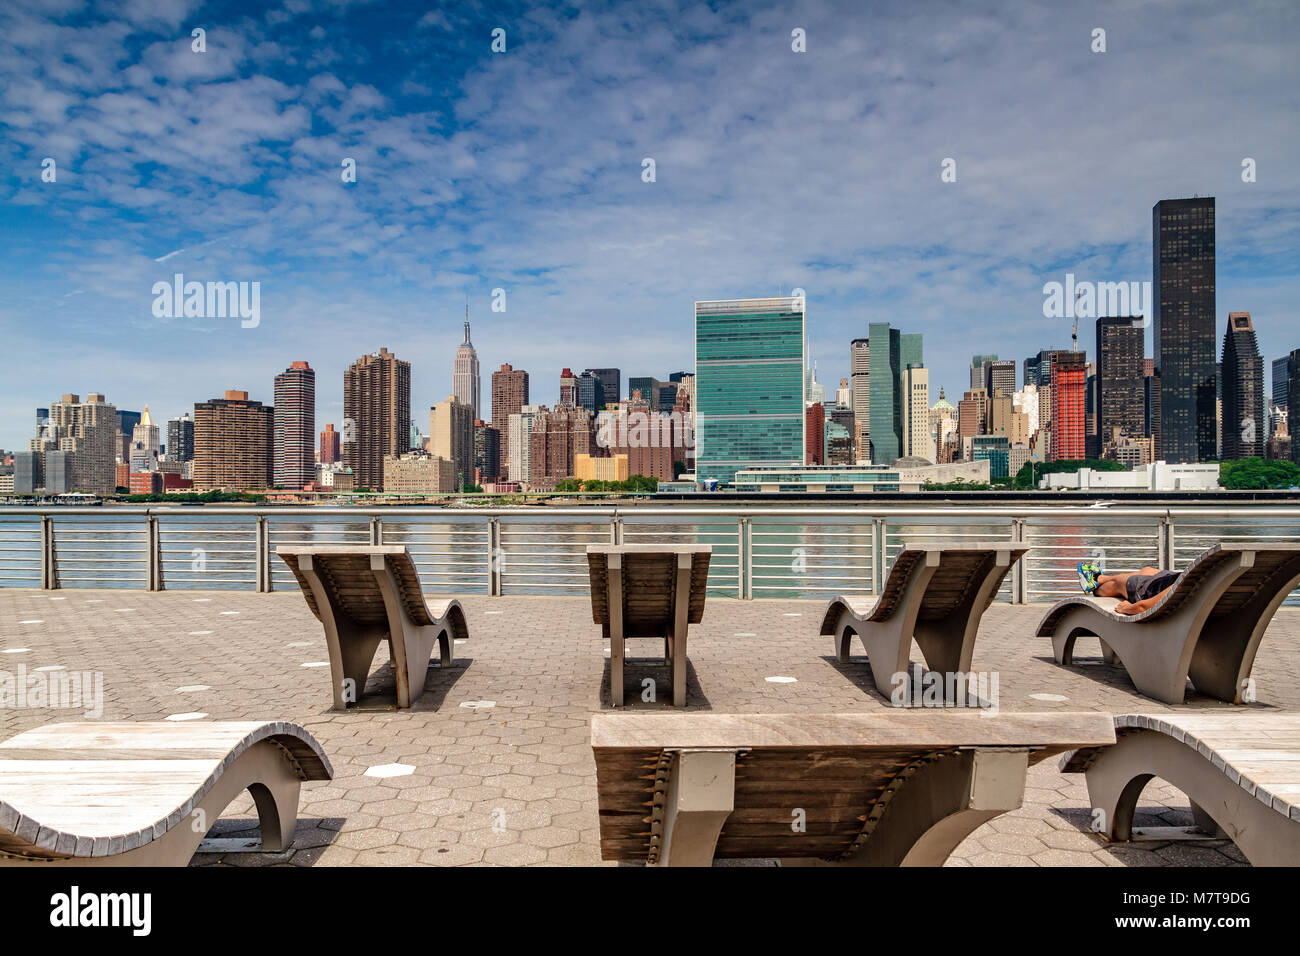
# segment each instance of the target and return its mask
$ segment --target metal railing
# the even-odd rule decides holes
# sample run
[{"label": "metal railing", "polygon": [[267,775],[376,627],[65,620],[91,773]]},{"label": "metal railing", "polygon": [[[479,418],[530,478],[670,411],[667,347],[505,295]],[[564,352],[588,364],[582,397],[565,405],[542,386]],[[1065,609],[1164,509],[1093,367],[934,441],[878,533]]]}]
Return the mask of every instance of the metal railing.
[{"label": "metal railing", "polygon": [[1079,507],[896,506],[866,502],[852,507],[642,505],[538,508],[178,507],[0,508],[0,586],[51,588],[239,589],[269,591],[295,587],[291,572],[274,554],[276,547],[291,544],[401,544],[409,549],[428,591],[474,594],[586,594],[589,588],[585,549],[590,543],[696,543],[712,545],[709,593],[747,599],[877,593],[903,545],[992,540],[1024,543],[1032,549],[1005,579],[999,598],[1017,603],[1046,601],[1077,592],[1076,563],[1094,554],[1107,568],[1183,567],[1213,544],[1300,540],[1300,506],[1222,505]]}]

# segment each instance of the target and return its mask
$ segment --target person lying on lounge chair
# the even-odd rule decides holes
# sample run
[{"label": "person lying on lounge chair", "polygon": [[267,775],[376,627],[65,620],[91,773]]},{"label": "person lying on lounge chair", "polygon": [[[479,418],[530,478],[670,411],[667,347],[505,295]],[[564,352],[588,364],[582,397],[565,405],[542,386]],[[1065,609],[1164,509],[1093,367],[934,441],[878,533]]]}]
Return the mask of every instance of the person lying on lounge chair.
[{"label": "person lying on lounge chair", "polygon": [[1135,572],[1125,572],[1112,574],[1104,573],[1098,565],[1089,563],[1079,563],[1078,570],[1082,589],[1085,593],[1101,597],[1117,597],[1122,599],[1114,609],[1118,614],[1137,615],[1153,607],[1176,582],[1181,573],[1147,566]]}]

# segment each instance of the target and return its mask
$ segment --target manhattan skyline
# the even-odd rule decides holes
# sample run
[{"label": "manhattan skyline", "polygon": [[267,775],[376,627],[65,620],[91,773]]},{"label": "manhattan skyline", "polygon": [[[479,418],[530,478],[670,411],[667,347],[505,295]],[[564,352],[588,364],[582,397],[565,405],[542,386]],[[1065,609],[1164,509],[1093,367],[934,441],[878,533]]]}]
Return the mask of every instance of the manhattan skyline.
[{"label": "manhattan skyline", "polygon": [[[1152,205],[1163,198],[1217,197],[1217,344],[1231,312],[1251,312],[1266,366],[1292,348],[1300,286],[1300,132],[1293,121],[1300,19],[1285,3],[1221,11],[1208,4],[1045,6],[1006,12],[937,3],[913,11],[845,4],[723,5],[713,11],[618,4],[585,8],[378,9],[364,5],[301,4],[297,15],[245,5],[175,2],[123,8],[51,4],[0,11],[0,145],[5,161],[0,319],[11,357],[0,397],[0,448],[25,448],[36,409],[66,392],[102,392],[120,409],[150,407],[163,422],[232,387],[270,404],[275,374],[301,359],[318,371],[316,424],[342,422],[342,371],[360,355],[386,347],[411,364],[413,416],[449,395],[467,298],[484,379],[504,362],[529,371],[536,404],[553,404],[561,368],[620,367],[625,379],[693,367],[693,301],[807,292],[809,352],[829,393],[849,371],[849,343],[880,321],[923,335],[933,394],[960,395],[972,354],[994,353],[1018,363],[1043,348],[1069,348],[1069,320],[1043,317],[1045,282],[1150,280]],[[237,319],[155,318],[151,286],[180,272],[189,280],[261,283],[261,322],[245,329]],[[941,181],[941,163],[956,159],[956,182]],[[1094,29],[1106,29],[1106,52],[1092,53]],[[806,52],[792,51],[791,30],[806,31]],[[493,30],[505,29],[505,52],[492,52]],[[1255,160],[1256,181],[1243,182],[1243,159]],[[42,181],[44,159],[55,160],[56,181]],[[344,160],[355,160],[356,182],[343,182]],[[204,30],[205,52],[194,52],[193,29]]]}]

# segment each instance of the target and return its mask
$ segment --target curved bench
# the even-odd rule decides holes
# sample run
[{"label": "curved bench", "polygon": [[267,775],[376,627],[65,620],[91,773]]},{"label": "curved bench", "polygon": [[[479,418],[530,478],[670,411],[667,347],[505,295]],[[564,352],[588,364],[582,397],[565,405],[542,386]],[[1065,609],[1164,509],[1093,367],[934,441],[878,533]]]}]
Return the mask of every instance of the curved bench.
[{"label": "curved bench", "polygon": [[287,722],[80,722],[47,725],[21,734],[0,745],[0,866],[31,865],[185,866],[211,826],[234,798],[247,789],[256,803],[264,850],[283,850],[291,845],[302,781],[332,780],[333,770],[318,742],[303,727]]},{"label": "curved bench", "polygon": [[930,670],[946,674],[969,673],[981,616],[991,603],[1011,567],[1029,548],[1002,541],[915,548],[905,547],[892,565],[879,598],[874,601],[841,595],[830,602],[823,617],[820,634],[834,636],[839,662],[848,661],[851,638],[856,634],[864,644],[876,689],[888,698],[894,689],[895,675],[908,673],[912,641],[918,645]]},{"label": "curved bench", "polygon": [[1158,715],[1122,715],[1115,718],[1117,742],[1113,747],[1081,749],[1062,758],[1061,772],[1085,773],[1091,806],[1100,814],[1100,830],[1112,841],[1131,841],[1136,803],[1146,783],[1157,776],[1188,795],[1198,826],[1214,834],[1218,829],[1232,839],[1254,866],[1300,865],[1300,714],[1220,715],[1164,714]]},{"label": "curved bench", "polygon": [[600,714],[591,719],[591,742],[596,764],[602,859],[638,861],[661,866],[708,866],[716,858],[782,858],[783,864],[940,865],[976,827],[1022,804],[1027,767],[1047,757],[1081,747],[1106,747],[1116,739],[1110,715],[1095,713],[1001,713],[932,709],[853,714]]},{"label": "curved bench", "polygon": [[1140,693],[1170,704],[1183,703],[1188,677],[1199,692],[1226,702],[1242,703],[1258,646],[1276,610],[1300,582],[1300,543],[1270,543],[1254,545],[1216,546],[1200,554],[1156,605],[1137,615],[1115,614],[1113,600],[1079,597],[1062,600],[1049,609],[1037,628],[1037,636],[1051,638],[1057,664],[1070,665],[1078,636],[1098,636],[1104,656],[1112,664],[1118,659]]},{"label": "curved bench", "polygon": [[452,666],[455,640],[469,638],[463,607],[454,598],[430,606],[424,599],[417,570],[405,546],[300,546],[277,548],[277,553],[293,572],[310,609],[324,627],[329,656],[335,709],[342,710],[361,699],[378,643],[387,640],[395,676],[398,707],[407,708],[423,692],[434,646],[440,647],[441,667]]}]

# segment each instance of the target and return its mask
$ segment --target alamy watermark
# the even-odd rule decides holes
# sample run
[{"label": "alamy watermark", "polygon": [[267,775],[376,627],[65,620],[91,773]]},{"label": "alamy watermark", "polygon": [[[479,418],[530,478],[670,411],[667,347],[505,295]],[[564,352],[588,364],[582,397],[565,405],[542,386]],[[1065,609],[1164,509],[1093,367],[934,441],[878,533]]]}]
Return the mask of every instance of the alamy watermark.
[{"label": "alamy watermark", "polygon": [[999,704],[999,672],[953,672],[925,671],[921,672],[897,672],[891,676],[891,704],[896,707],[948,708],[975,708],[997,713]]},{"label": "alamy watermark", "polygon": [[160,281],[153,283],[153,315],[158,318],[240,318],[242,328],[256,328],[260,323],[260,281],[223,282],[215,281],[202,282],[185,280],[183,273],[175,273],[172,282]]},{"label": "alamy watermark", "polygon": [[81,709],[85,717],[96,720],[103,715],[103,673],[96,671],[37,670],[29,672],[25,665],[19,664],[16,672],[0,671],[0,711],[10,709]]},{"label": "alamy watermark", "polygon": [[1152,281],[1106,282],[1076,281],[1074,273],[1066,273],[1065,282],[1048,282],[1043,285],[1043,315],[1048,318],[1097,318],[1102,316],[1141,317],[1143,328],[1151,315]]}]

